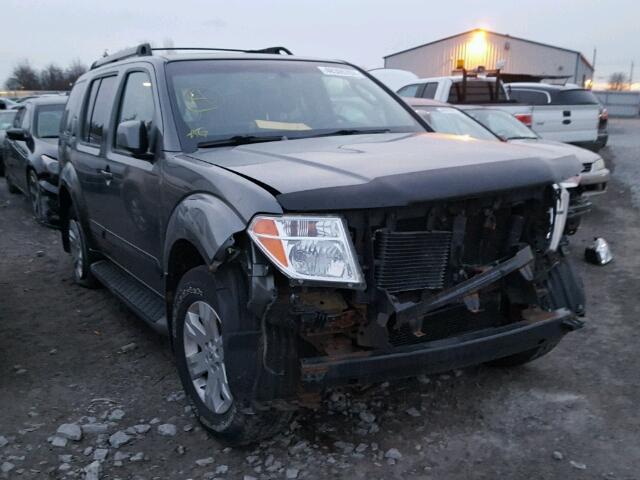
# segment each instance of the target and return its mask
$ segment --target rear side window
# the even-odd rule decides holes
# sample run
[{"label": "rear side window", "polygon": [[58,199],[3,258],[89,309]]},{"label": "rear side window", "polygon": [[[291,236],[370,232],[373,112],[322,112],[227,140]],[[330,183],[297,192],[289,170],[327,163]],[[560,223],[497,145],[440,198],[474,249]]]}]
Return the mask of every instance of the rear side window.
[{"label": "rear side window", "polygon": [[126,81],[121,103],[120,110],[118,115],[117,124],[127,121],[135,120],[144,122],[148,132],[150,131],[154,117],[154,104],[151,80],[149,76],[146,72],[133,72],[128,75]]},{"label": "rear side window", "polygon": [[404,87],[403,87],[397,92],[399,96],[406,97],[416,97],[418,91],[421,86],[420,84],[414,84],[412,85],[408,85]]},{"label": "rear side window", "polygon": [[84,120],[83,125],[83,139],[89,143],[97,145],[101,144],[105,131],[105,127],[108,123],[109,117],[113,103],[113,97],[116,80],[116,76],[111,76],[96,80],[92,84]]},{"label": "rear side window", "polygon": [[437,91],[438,84],[434,82],[430,82],[430,83],[425,84],[424,89],[421,94],[421,98],[434,99]]},{"label": "rear side window", "polygon": [[511,89],[510,94],[511,99],[515,100],[519,102],[534,105],[546,105],[549,103],[549,99],[548,95],[544,92],[540,91],[528,90],[523,90]]},{"label": "rear side window", "polygon": [[591,91],[582,89],[576,89],[574,90],[563,90],[558,92],[554,101],[554,103],[565,105],[598,105],[599,103],[596,97]]}]

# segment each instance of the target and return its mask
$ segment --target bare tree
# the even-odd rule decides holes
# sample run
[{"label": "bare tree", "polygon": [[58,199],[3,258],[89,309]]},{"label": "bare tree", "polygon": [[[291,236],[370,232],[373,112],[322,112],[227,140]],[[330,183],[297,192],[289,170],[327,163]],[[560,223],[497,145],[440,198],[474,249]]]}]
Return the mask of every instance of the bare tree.
[{"label": "bare tree", "polygon": [[56,65],[51,63],[42,70],[40,74],[40,82],[42,90],[66,90],[68,87],[63,69]]},{"label": "bare tree", "polygon": [[87,66],[80,61],[81,60],[75,59],[71,64],[65,71],[65,77],[66,85],[65,89],[70,89],[77,79],[88,70]]},{"label": "bare tree", "polygon": [[23,60],[14,67],[11,75],[4,85],[11,90],[16,90],[20,89],[25,90],[37,90],[41,88],[39,74],[30,64],[27,60]]},{"label": "bare tree", "polygon": [[620,91],[624,90],[628,88],[628,84],[627,75],[623,72],[615,72],[610,75],[609,80],[609,90]]}]

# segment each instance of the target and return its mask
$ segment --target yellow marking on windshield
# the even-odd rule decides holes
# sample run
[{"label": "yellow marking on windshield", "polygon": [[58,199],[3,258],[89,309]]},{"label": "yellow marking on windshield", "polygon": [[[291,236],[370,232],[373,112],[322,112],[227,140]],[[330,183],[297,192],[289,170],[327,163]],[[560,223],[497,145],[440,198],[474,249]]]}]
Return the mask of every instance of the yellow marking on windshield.
[{"label": "yellow marking on windshield", "polygon": [[197,127],[199,128],[193,128],[187,135],[188,138],[192,139],[196,137],[204,137],[208,136],[208,130],[205,129],[201,127]]},{"label": "yellow marking on windshield", "polygon": [[303,123],[283,122],[264,120],[255,120],[257,127],[262,129],[279,130],[300,131],[307,130],[311,130],[311,127]]}]

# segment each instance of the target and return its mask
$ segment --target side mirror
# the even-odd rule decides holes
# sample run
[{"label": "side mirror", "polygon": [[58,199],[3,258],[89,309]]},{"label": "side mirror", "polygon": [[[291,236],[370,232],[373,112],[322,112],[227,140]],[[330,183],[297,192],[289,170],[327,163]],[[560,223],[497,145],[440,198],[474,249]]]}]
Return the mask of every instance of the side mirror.
[{"label": "side mirror", "polygon": [[28,139],[28,135],[26,131],[24,129],[20,128],[9,128],[6,132],[6,136],[10,139],[16,141],[27,141]]},{"label": "side mirror", "polygon": [[142,155],[148,152],[149,144],[147,129],[143,121],[136,120],[123,121],[118,125],[116,133],[116,148],[123,149],[135,155]]}]

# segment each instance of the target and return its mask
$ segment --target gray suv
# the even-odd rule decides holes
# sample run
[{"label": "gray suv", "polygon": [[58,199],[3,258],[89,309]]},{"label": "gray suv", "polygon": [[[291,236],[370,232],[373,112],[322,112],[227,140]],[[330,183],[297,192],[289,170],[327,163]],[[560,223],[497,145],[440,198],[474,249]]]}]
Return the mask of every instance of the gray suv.
[{"label": "gray suv", "polygon": [[565,258],[562,234],[569,202],[564,182],[580,173],[580,162],[523,147],[432,133],[416,113],[366,72],[348,63],[294,57],[283,47],[254,51],[160,52],[143,45],[98,60],[75,84],[63,115],[59,147],[62,236],[64,249],[72,254],[74,281],[87,287],[102,283],[150,325],[170,336],[181,381],[203,425],[230,443],[250,443],[279,431],[302,400],[319,399],[322,391],[332,386],[395,379],[484,363],[516,366],[550,351],[567,332],[580,326],[585,303],[582,287]]}]

